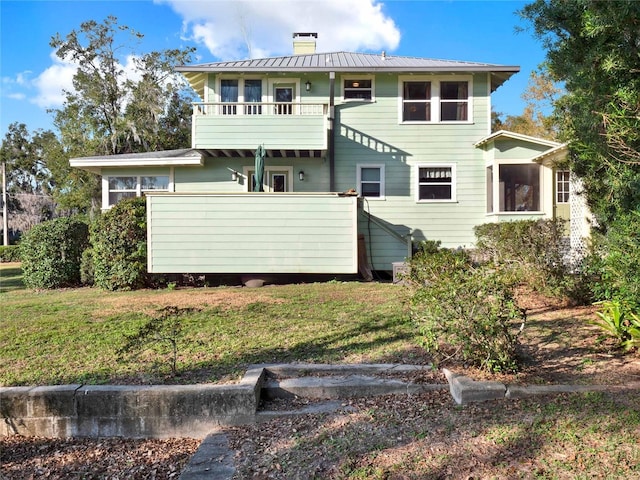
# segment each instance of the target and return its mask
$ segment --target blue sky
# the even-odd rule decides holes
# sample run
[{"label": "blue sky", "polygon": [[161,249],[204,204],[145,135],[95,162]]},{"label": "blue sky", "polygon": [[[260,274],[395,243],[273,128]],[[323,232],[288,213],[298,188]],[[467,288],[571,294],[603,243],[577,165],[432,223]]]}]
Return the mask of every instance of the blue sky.
[{"label": "blue sky", "polygon": [[527,85],[530,72],[544,60],[545,51],[529,31],[517,33],[516,26],[526,27],[515,12],[528,2],[508,0],[412,0],[222,0],[22,1],[1,0],[0,5],[0,134],[4,139],[9,123],[24,122],[29,130],[53,129],[52,116],[46,109],[60,108],[63,88],[71,88],[73,65],[56,58],[48,42],[57,33],[64,37],[73,29],[79,29],[81,22],[92,19],[101,22],[109,15],[117,16],[119,25],[127,25],[145,35],[141,43],[136,47],[139,53],[168,48],[192,46],[197,47],[198,63],[229,59],[291,54],[293,31],[318,32],[317,51],[343,51],[379,52],[385,50],[387,54],[480,62],[521,66],[521,72],[513,77],[493,94],[494,111],[516,115],[521,114],[524,104],[520,97]]}]

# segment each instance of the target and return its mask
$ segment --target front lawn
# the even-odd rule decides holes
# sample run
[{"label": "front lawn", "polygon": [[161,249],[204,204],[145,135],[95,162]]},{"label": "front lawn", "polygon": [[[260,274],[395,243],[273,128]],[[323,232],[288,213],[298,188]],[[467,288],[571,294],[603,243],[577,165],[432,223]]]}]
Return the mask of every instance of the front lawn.
[{"label": "front lawn", "polygon": [[[387,283],[330,282],[310,284],[271,286],[256,289],[229,287],[108,292],[91,288],[70,289],[36,292],[20,288],[9,289],[1,294],[2,314],[0,321],[0,384],[5,386],[80,383],[186,383],[234,380],[240,377],[248,364],[274,362],[392,362],[423,363],[425,359],[412,357],[415,345],[414,333],[404,309],[404,289]],[[142,324],[168,306],[192,310],[181,317],[182,332],[178,346],[177,377],[169,378],[169,354],[146,351],[135,359],[133,354],[118,360],[116,352],[125,342],[125,336],[135,333]],[[15,272],[2,266],[3,286],[6,272]]]}]

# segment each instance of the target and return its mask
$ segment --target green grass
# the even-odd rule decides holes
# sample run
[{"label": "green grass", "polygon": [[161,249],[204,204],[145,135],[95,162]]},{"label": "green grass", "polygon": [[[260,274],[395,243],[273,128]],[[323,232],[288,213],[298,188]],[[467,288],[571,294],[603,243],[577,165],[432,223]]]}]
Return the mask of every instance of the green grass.
[{"label": "green grass", "polygon": [[19,263],[0,263],[0,293],[2,293],[24,288],[22,280],[22,274]]},{"label": "green grass", "polygon": [[[3,278],[8,270],[16,287],[2,293],[2,317],[0,321],[0,384],[5,386],[80,383],[188,383],[232,380],[240,377],[248,364],[275,362],[304,362],[395,361],[415,345],[414,333],[403,306],[404,289],[390,284],[342,282],[273,286],[256,289],[231,287],[113,292],[90,288],[68,289],[37,292],[21,288],[14,268],[0,268]],[[142,354],[118,358],[117,351],[125,343],[126,335],[132,335],[161,308],[170,305],[194,308],[192,312],[181,317],[182,333],[178,340],[178,376],[169,379],[169,353],[161,347],[130,352]]]}]

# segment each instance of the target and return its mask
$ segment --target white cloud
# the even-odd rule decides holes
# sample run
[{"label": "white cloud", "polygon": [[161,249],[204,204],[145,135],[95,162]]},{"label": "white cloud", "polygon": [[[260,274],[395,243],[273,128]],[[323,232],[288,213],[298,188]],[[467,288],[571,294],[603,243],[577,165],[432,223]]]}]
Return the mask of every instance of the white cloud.
[{"label": "white cloud", "polygon": [[206,47],[213,56],[220,59],[258,58],[275,55],[288,55],[292,53],[292,33],[297,32],[318,32],[317,47],[318,52],[342,51],[391,51],[397,48],[400,40],[400,32],[393,20],[384,13],[383,4],[374,0],[196,0],[157,0],[169,4],[183,19],[183,34]]},{"label": "white cloud", "polygon": [[53,64],[37,76],[31,83],[36,90],[36,95],[30,101],[38,106],[42,108],[56,108],[62,106],[65,98],[63,90],[73,91],[73,77],[76,72],[77,68],[73,63],[61,60],[55,54],[55,50],[50,54]]}]

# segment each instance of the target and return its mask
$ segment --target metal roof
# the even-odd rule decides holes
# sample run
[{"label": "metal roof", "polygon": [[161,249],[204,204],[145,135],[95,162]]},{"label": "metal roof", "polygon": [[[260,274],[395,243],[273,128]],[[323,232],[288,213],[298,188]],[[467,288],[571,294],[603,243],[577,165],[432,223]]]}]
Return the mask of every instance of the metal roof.
[{"label": "metal roof", "polygon": [[378,71],[406,72],[467,71],[508,72],[514,73],[520,70],[518,66],[508,66],[484,63],[399,56],[380,54],[340,52],[304,54],[256,59],[217,62],[177,67],[178,72],[327,72],[331,71],[356,72],[373,72]]},{"label": "metal roof", "polygon": [[462,73],[484,72],[491,73],[491,88],[493,92],[512,75],[520,70],[520,66],[511,66],[474,62],[387,55],[383,52],[379,54],[342,52],[304,54],[256,59],[225,61],[176,67],[177,71],[183,73],[196,91],[200,92],[204,87],[206,73],[280,73],[349,72],[372,73],[378,72],[417,73],[457,72]]}]

